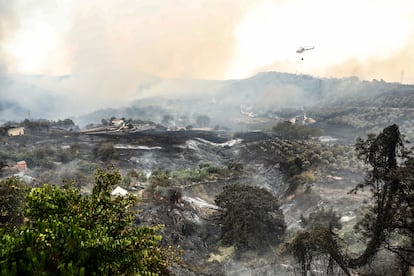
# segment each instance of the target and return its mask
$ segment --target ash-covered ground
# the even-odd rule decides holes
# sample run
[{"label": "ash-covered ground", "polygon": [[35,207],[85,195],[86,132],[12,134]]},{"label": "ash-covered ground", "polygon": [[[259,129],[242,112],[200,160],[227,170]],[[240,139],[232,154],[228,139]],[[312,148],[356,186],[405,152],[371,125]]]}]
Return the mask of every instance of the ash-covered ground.
[{"label": "ash-covered ground", "polygon": [[[152,131],[154,132],[89,134],[66,132],[29,133],[23,137],[1,137],[1,153],[4,158],[2,171],[3,177],[16,174],[33,186],[48,182],[60,184],[71,180],[87,194],[93,186],[93,172],[96,167],[114,166],[120,169],[124,179],[122,185],[128,192],[137,194],[142,198],[137,208],[136,225],[166,225],[161,232],[165,245],[179,246],[182,250],[182,262],[171,268],[176,275],[294,275],[296,267],[291,257],[283,255],[280,248],[275,248],[272,253],[263,255],[258,251],[235,255],[234,248],[220,245],[221,227],[216,218],[223,211],[215,203],[216,196],[222,192],[224,186],[232,184],[244,184],[261,187],[271,192],[280,202],[287,228],[285,235],[287,240],[303,227],[300,216],[307,216],[318,208],[332,209],[340,218],[343,226],[338,232],[345,239],[360,214],[360,207],[366,203],[366,194],[348,194],[350,190],[363,180],[364,168],[356,159],[352,146],[337,140],[326,141],[317,139],[297,140],[284,139],[271,133],[259,132],[234,133],[207,131]],[[12,165],[21,159],[27,162],[27,170],[17,172]],[[159,171],[166,175],[163,183],[154,182],[151,176]],[[292,189],[292,177],[297,177],[305,179]],[[175,192],[180,192],[180,200],[171,196]],[[292,175],[292,168],[297,171]]]}]

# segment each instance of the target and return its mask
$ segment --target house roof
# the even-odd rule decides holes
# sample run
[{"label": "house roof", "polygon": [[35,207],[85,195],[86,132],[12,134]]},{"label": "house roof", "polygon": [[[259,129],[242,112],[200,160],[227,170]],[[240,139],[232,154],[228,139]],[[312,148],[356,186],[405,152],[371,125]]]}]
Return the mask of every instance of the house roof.
[{"label": "house roof", "polygon": [[119,186],[117,186],[111,193],[111,195],[119,195],[124,196],[128,194],[128,191]]}]

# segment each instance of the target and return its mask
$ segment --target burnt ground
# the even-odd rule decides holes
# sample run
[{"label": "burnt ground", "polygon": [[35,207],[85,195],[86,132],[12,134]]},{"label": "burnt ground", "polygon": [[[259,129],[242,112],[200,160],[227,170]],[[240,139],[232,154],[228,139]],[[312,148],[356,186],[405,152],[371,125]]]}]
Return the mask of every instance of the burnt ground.
[{"label": "burnt ground", "polygon": [[288,227],[291,234],[301,229],[298,221],[301,214],[307,214],[317,206],[323,205],[332,208],[341,215],[350,214],[351,222],[356,220],[351,216],[356,215],[366,195],[350,195],[346,193],[362,178],[363,172],[356,174],[343,172],[341,179],[337,180],[321,175],[305,193],[302,189],[292,198],[284,198],[283,194],[287,187],[286,180],[275,157],[275,153],[269,150],[268,143],[277,143],[278,138],[262,132],[240,133],[222,133],[195,131],[154,131],[129,134],[97,134],[91,135],[67,132],[30,134],[22,137],[1,137],[1,149],[14,149],[34,148],[40,145],[48,145],[56,148],[77,145],[78,157],[104,166],[109,164],[98,160],[93,155],[94,148],[104,143],[113,143],[117,157],[109,162],[120,168],[123,175],[131,169],[147,172],[160,168],[171,171],[196,168],[203,163],[207,163],[222,167],[226,167],[235,162],[242,164],[242,171],[234,174],[222,176],[198,182],[189,182],[177,187],[182,192],[183,198],[181,204],[173,204],[166,198],[159,200],[145,199],[139,204],[136,224],[165,225],[161,233],[164,238],[163,242],[167,245],[178,246],[183,249],[182,263],[172,268],[175,275],[249,275],[255,271],[264,275],[291,275],[292,266],[288,260],[276,259],[276,255],[255,261],[248,257],[240,267],[240,260],[234,260],[230,253],[223,253],[219,243],[220,235],[220,227],[214,218],[220,210],[214,207],[214,199],[226,184],[243,184],[256,185],[267,189],[280,198]]}]

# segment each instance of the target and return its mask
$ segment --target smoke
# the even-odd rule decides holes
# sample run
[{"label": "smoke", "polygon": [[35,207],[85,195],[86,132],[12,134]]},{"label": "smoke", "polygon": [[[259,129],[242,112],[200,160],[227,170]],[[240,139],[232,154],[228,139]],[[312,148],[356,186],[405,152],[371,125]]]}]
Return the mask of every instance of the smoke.
[{"label": "smoke", "polygon": [[[186,79],[208,79],[221,78],[230,62],[235,44],[233,30],[241,17],[248,9],[248,1],[239,1],[199,0],[195,1],[129,0],[82,1],[60,2],[46,0],[36,4],[29,2],[18,2],[19,12],[17,18],[11,10],[9,1],[2,1],[2,13],[7,15],[1,22],[2,32],[11,32],[11,18],[15,26],[24,23],[20,31],[28,31],[27,22],[33,22],[33,32],[38,31],[40,37],[43,26],[39,22],[54,26],[49,32],[53,34],[55,47],[47,55],[52,58],[44,66],[69,75],[65,78],[54,78],[46,77],[24,80],[30,85],[70,99],[62,104],[61,111],[73,115],[92,111],[97,108],[105,106],[117,107],[127,105],[135,99],[146,96],[177,93],[190,90],[191,82]],[[45,41],[33,50],[32,55],[37,55],[35,50],[45,48],[48,42]],[[9,55],[7,59],[10,66],[18,67]],[[29,110],[37,107],[24,106]],[[31,98],[30,92],[26,91],[27,96]]]},{"label": "smoke", "polygon": [[[414,82],[412,42],[401,48],[396,48],[407,29],[397,27],[408,21],[398,20],[383,31],[376,27],[379,15],[389,11],[392,18],[402,10],[395,4],[390,12],[387,5],[379,5],[374,13],[372,22],[362,26],[359,22],[368,18],[364,11],[368,4],[355,11],[352,5],[342,4],[341,8],[348,8],[345,15],[333,4],[317,1],[305,5],[300,1],[263,1],[233,0],[225,1],[213,0],[175,1],[151,0],[57,1],[53,0],[33,1],[10,1],[0,0],[0,73],[7,71],[8,85],[0,79],[1,99],[14,99],[16,95],[25,95],[19,102],[27,110],[46,110],[52,106],[37,104],[47,101],[35,99],[49,94],[61,99],[60,106],[54,106],[65,117],[88,113],[98,108],[127,106],[135,100],[150,96],[206,93],[220,88],[211,86],[209,82],[196,82],[191,79],[221,79],[231,71],[253,73],[268,70],[320,76],[337,77],[356,75],[361,78],[374,78],[392,81]],[[16,78],[16,74],[10,74],[25,66],[17,63],[28,63],[25,68],[38,68],[39,73],[47,76],[64,74],[68,77]],[[390,53],[363,59],[372,47],[383,48],[393,44],[380,45],[382,35],[396,42]],[[295,44],[302,40],[311,41],[315,49],[301,56],[295,53]],[[14,43],[27,46],[12,56],[10,42],[16,37],[22,40]],[[320,4],[327,9],[316,18],[315,13]],[[272,96],[273,87],[269,87],[267,96]],[[293,96],[300,99],[300,94],[290,91]],[[334,27],[326,29],[327,22],[331,22]],[[370,31],[369,41],[362,41]],[[356,20],[349,20],[349,14],[353,15]],[[47,55],[44,61],[39,57]],[[268,60],[270,65],[262,66]],[[22,44],[27,38],[33,38]],[[405,12],[403,18],[408,18]],[[31,87],[38,92],[32,92]]]},{"label": "smoke", "polygon": [[[414,47],[414,38],[403,47],[395,51],[393,51],[384,57],[379,57],[375,58],[373,57],[363,60],[353,59],[349,59],[342,63],[331,66],[325,69],[324,70],[328,76],[334,77],[357,76],[362,79],[370,80],[375,79],[379,80],[381,79],[389,82],[414,83],[414,54],[412,50]],[[319,73],[323,73],[321,69]]]},{"label": "smoke", "polygon": [[[257,9],[252,11],[250,16],[240,24],[241,28],[240,37],[253,57],[247,55],[246,61],[257,65],[253,72],[268,71],[276,71],[311,75],[323,77],[339,77],[356,76],[362,79],[382,79],[392,82],[401,82],[401,72],[404,71],[404,82],[414,83],[412,67],[413,61],[412,47],[413,43],[413,14],[414,6],[412,2],[404,0],[398,0],[394,2],[384,1],[367,1],[327,2],[322,0],[310,1],[293,0],[285,5],[268,1]],[[301,46],[316,46],[313,50],[298,54],[294,51]],[[254,51],[258,45],[266,45],[259,48],[263,51]],[[249,43],[251,37],[257,38],[255,43]],[[244,59],[242,54],[239,59]]]},{"label": "smoke", "polygon": [[231,57],[235,41],[231,33],[244,10],[243,5],[235,5],[235,1],[172,1],[150,0],[134,1],[130,0],[122,1],[109,0],[107,1],[89,1],[85,4],[75,6],[72,26],[68,34],[70,56],[73,80],[68,90],[84,94],[97,96],[102,99],[111,99],[116,101],[117,97],[132,98],[137,95],[137,88],[144,83],[154,86],[161,83],[152,76],[170,79],[196,79],[219,78],[224,71]]},{"label": "smoke", "polygon": [[[399,49],[391,50],[386,54],[382,55],[375,55],[363,58],[355,57],[349,57],[338,63],[324,65],[318,64],[318,54],[311,53],[293,58],[277,61],[265,66],[263,66],[253,71],[253,74],[266,71],[274,71],[287,72],[297,74],[307,74],[321,77],[336,78],[340,78],[356,76],[360,79],[366,80],[381,79],[388,82],[399,82],[407,84],[414,84],[414,53],[412,50],[414,47],[414,38]],[[318,48],[314,50],[317,52]]]},{"label": "smoke", "polygon": [[15,11],[15,8],[12,1],[8,1],[2,0],[0,2],[0,74],[7,72],[7,64],[5,60],[5,55],[3,47],[3,42],[8,39],[12,36],[13,32],[18,26],[18,22]]}]

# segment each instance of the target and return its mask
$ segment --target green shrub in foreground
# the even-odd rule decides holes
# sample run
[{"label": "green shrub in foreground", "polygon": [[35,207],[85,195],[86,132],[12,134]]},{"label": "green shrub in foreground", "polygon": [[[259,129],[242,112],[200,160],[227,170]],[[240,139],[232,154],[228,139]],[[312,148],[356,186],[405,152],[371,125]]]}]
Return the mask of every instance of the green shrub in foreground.
[{"label": "green shrub in foreground", "polygon": [[119,171],[106,171],[98,170],[96,174],[96,184],[91,195],[82,196],[79,190],[71,187],[62,188],[51,185],[45,185],[41,188],[33,188],[27,196],[25,210],[27,219],[23,225],[12,232],[2,235],[0,245],[0,269],[1,275],[149,275],[168,274],[167,267],[169,263],[171,250],[165,250],[160,245],[161,236],[157,235],[158,227],[133,227],[134,214],[127,209],[135,203],[134,197],[111,197],[110,193],[112,185],[117,185],[122,180]]}]

